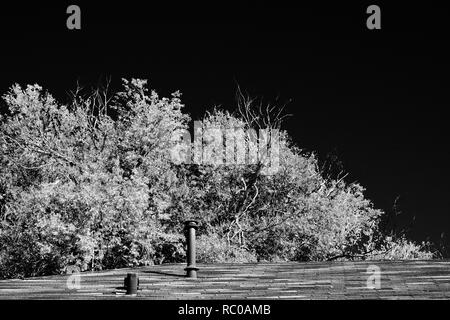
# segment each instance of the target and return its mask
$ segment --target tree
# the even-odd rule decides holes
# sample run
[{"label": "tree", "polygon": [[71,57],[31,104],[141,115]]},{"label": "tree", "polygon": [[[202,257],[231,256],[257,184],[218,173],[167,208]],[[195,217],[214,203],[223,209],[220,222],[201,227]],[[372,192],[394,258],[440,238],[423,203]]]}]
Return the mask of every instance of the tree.
[{"label": "tree", "polygon": [[[196,212],[197,218],[204,222],[204,228],[200,230],[200,234],[217,235],[227,246],[251,252],[259,259],[308,260],[322,260],[339,254],[361,252],[366,249],[376,229],[376,221],[382,212],[373,208],[372,203],[363,196],[364,189],[356,183],[348,185],[341,179],[335,180],[327,180],[322,177],[314,154],[304,152],[291,143],[287,132],[281,131],[279,135],[279,144],[280,168],[275,174],[265,175],[261,173],[264,159],[254,164],[234,165],[180,165],[177,176],[181,183],[172,192],[173,205],[167,209],[178,214],[177,224],[185,218],[185,212]],[[236,128],[250,129],[250,122],[216,109],[202,120],[205,127]],[[249,136],[245,143],[251,143]]]},{"label": "tree", "polygon": [[[162,98],[146,88],[146,80],[123,80],[122,90],[111,96],[106,88],[86,93],[77,87],[69,104],[60,104],[38,85],[23,87],[15,84],[3,98],[8,106],[8,113],[0,117],[0,277],[21,277],[59,273],[70,265],[78,265],[82,271],[169,262],[182,262],[184,257],[183,221],[191,217],[201,221],[199,233],[199,257],[201,261],[314,260],[363,257],[391,250],[391,258],[404,254],[408,257],[421,257],[419,247],[403,239],[396,242],[388,240],[378,227],[383,211],[375,209],[370,201],[364,197],[364,188],[356,183],[346,183],[344,175],[327,175],[319,168],[316,156],[295,146],[287,132],[281,130],[283,116],[279,109],[257,105],[240,95],[236,114],[215,109],[201,120],[203,128],[217,128],[218,140],[206,136],[200,141],[183,141],[184,148],[178,148],[182,137],[187,131],[190,119],[184,112],[179,93],[175,92],[170,98]],[[173,154],[181,150],[191,158],[199,143],[206,148],[212,140],[223,151],[235,137],[227,132],[240,135],[239,146],[233,146],[235,159],[247,159],[242,163],[202,163],[174,161]],[[251,154],[257,146],[267,146],[256,160]],[[267,170],[274,154],[278,157],[276,170]],[[219,152],[219,158],[227,155]]]},{"label": "tree", "polygon": [[[163,179],[170,179],[170,164],[165,152],[170,146],[169,133],[184,127],[189,118],[181,112],[182,106],[177,92],[170,98],[159,98],[155,92],[148,93],[143,80],[123,81],[124,89],[111,99],[103,99],[97,91],[86,97],[75,95],[71,105],[59,105],[52,96],[36,85],[25,88],[15,85],[4,97],[9,107],[8,115],[2,118],[1,134],[1,157],[2,167],[0,176],[2,205],[1,212],[2,227],[0,236],[2,259],[7,261],[7,274],[27,276],[58,272],[70,264],[77,264],[83,269],[96,269],[150,263],[169,257],[156,252],[156,248],[164,246],[166,241],[180,238],[161,229],[159,216],[161,204],[157,200],[165,198],[165,191],[161,188]],[[117,112],[117,119],[113,121],[108,112],[110,108]],[[181,245],[177,245],[170,254],[181,253]]]}]

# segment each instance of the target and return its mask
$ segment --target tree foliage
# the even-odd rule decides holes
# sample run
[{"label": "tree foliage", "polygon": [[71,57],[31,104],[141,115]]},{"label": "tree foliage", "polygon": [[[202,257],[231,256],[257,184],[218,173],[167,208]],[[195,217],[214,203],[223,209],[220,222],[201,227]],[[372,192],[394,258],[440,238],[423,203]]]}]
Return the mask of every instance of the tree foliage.
[{"label": "tree foliage", "polygon": [[[178,91],[167,99],[147,89],[146,80],[123,80],[122,90],[111,96],[104,90],[97,90],[86,95],[77,90],[68,105],[59,103],[38,85],[23,87],[15,85],[3,96],[9,111],[0,118],[0,277],[22,277],[64,272],[68,265],[77,265],[83,270],[93,270],[169,262],[179,262],[184,260],[183,220],[196,217],[201,223],[199,234],[199,261],[320,260],[363,254],[382,249],[386,242],[378,227],[381,211],[374,208],[370,201],[364,197],[364,188],[357,183],[347,184],[342,177],[334,179],[324,176],[314,154],[305,152],[291,142],[287,132],[280,131],[280,169],[273,175],[262,174],[264,163],[225,165],[178,163],[173,161],[172,152],[177,144],[177,133],[189,128],[190,118],[184,112]],[[279,130],[279,117],[270,117],[272,109],[267,109],[267,113],[251,111],[251,103],[243,103],[236,114],[218,110],[205,114],[202,125],[223,128],[258,128],[262,123]],[[253,141],[247,137],[246,144]]]}]

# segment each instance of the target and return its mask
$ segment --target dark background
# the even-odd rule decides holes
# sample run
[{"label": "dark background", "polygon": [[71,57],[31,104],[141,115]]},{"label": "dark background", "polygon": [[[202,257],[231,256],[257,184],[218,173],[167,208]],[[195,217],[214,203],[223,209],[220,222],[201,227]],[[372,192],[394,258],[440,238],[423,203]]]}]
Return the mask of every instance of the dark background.
[{"label": "dark background", "polygon": [[[96,5],[76,1],[51,5],[44,2],[31,4],[19,2],[0,7],[0,92],[4,94],[13,83],[26,84],[38,83],[63,102],[67,99],[67,92],[75,87],[77,81],[85,85],[95,85],[111,75],[113,87],[118,87],[121,77],[149,78],[150,86],[163,96],[180,89],[188,112],[195,118],[216,104],[233,110],[237,84],[250,95],[274,103],[288,103],[286,110],[294,115],[284,124],[300,147],[317,152],[322,160],[330,154],[337,155],[349,175],[347,181],[358,181],[367,188],[367,195],[378,207],[390,213],[395,200],[399,195],[398,206],[402,213],[398,218],[399,228],[409,226],[416,216],[410,236],[417,240],[430,239],[438,243],[443,232],[450,233],[449,163],[447,113],[449,98],[449,9],[436,5],[399,3],[395,6],[379,2],[342,5],[321,3],[315,6],[265,5],[260,2],[242,3],[182,5],[172,2],[163,6],[148,2],[100,3]],[[66,29],[66,7],[77,3],[81,8],[82,30]],[[381,8],[382,30],[367,30],[366,25],[368,4],[378,4]]]}]

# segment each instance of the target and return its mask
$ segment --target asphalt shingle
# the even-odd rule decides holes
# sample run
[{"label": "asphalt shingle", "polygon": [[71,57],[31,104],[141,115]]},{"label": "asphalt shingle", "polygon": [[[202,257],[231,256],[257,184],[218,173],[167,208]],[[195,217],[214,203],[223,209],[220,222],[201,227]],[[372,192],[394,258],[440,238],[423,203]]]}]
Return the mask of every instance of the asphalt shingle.
[{"label": "asphalt shingle", "polygon": [[[200,268],[197,279],[189,279],[185,277],[184,264],[172,264],[95,272],[80,273],[80,288],[70,290],[67,285],[68,275],[31,278],[22,280],[14,279],[0,281],[0,299],[174,299],[327,299],[448,299],[450,290],[450,261],[438,260],[434,261],[385,261],[297,263],[206,264],[197,266]],[[127,297],[123,285],[123,280],[128,272],[138,273],[140,284],[137,296]],[[380,288],[370,288],[367,281],[372,274],[367,272],[369,264],[380,267]]]}]

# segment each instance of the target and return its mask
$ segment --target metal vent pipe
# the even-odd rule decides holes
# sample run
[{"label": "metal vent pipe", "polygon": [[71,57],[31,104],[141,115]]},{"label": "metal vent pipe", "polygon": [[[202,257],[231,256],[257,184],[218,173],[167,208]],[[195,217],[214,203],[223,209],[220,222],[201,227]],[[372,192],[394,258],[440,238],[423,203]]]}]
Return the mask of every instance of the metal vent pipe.
[{"label": "metal vent pipe", "polygon": [[197,221],[193,220],[185,221],[185,231],[187,243],[187,253],[186,251],[187,259],[187,266],[185,269],[187,272],[186,276],[189,278],[197,278],[197,271],[199,270],[196,266],[196,252],[195,235],[198,225]]}]

